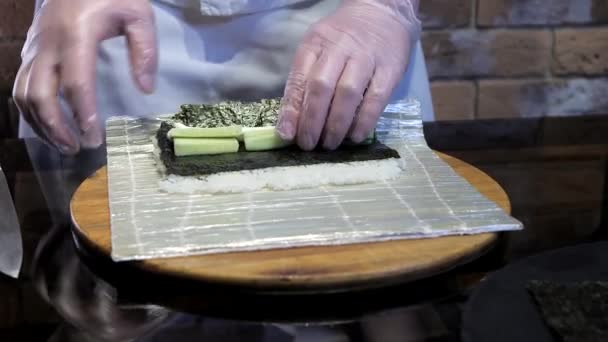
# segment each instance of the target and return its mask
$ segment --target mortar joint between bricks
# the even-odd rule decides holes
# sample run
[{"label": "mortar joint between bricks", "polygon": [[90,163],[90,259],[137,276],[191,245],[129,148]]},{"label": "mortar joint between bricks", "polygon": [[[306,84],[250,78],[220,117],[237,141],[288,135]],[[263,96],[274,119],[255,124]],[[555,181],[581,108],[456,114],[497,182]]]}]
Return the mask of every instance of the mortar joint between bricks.
[{"label": "mortar joint between bricks", "polygon": [[474,27],[480,30],[502,29],[513,30],[526,30],[535,29],[539,30],[544,29],[580,29],[582,30],[592,28],[603,28],[608,26],[607,23],[585,23],[579,24],[567,23],[563,24],[557,23],[559,24],[523,24],[511,25],[507,24],[491,25],[481,25]]},{"label": "mortar joint between bricks", "polygon": [[555,29],[550,29],[551,34],[550,49],[549,62],[546,67],[548,68],[545,72],[545,78],[550,81],[553,79],[553,72],[552,74],[553,63],[556,61],[555,56],[556,50],[555,52],[556,40],[556,34]]}]

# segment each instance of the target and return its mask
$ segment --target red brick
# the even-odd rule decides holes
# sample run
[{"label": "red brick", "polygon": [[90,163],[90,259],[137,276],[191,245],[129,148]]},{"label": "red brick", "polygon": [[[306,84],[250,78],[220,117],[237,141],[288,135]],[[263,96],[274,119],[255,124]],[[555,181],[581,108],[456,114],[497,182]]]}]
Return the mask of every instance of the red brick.
[{"label": "red brick", "polygon": [[606,23],[608,20],[608,2],[605,0],[555,0],[533,1],[511,0],[478,0],[477,21],[478,25],[483,27],[543,25],[578,24],[595,24]]},{"label": "red brick", "polygon": [[568,29],[557,30],[555,34],[553,73],[560,75],[571,75],[575,74],[592,76],[608,74],[608,26],[602,28]]},{"label": "red brick", "polygon": [[424,28],[452,28],[468,26],[470,23],[472,15],[472,4],[473,0],[427,0],[421,2],[419,11],[421,20]]},{"label": "red brick", "polygon": [[24,38],[32,21],[34,9],[35,0],[0,0],[0,38],[10,38],[19,37]]},{"label": "red brick", "polygon": [[556,80],[487,80],[479,82],[477,114],[478,118],[503,118],[526,117],[583,115],[608,114],[608,78],[588,79],[578,79]]},{"label": "red brick", "polygon": [[8,42],[6,43],[0,43],[0,64],[0,92],[10,92],[13,86],[14,79],[21,62],[20,54],[23,42]]},{"label": "red brick", "polygon": [[474,114],[475,96],[476,90],[473,82],[467,81],[434,81],[431,85],[433,103],[436,120],[453,120],[474,119]]},{"label": "red brick", "polygon": [[454,31],[447,31],[425,32],[422,41],[427,63],[429,75],[432,79],[443,78],[482,77],[494,77],[535,76],[544,75],[550,67],[551,55],[551,33],[544,30],[493,30],[487,31],[465,30],[456,30]]}]

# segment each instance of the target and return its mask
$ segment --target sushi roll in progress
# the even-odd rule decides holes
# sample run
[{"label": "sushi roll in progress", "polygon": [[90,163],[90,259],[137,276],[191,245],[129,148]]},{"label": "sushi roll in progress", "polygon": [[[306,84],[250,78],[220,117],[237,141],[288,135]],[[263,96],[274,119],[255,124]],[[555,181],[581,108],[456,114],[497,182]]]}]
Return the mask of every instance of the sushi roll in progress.
[{"label": "sushi roll in progress", "polygon": [[330,151],[318,149],[311,151],[303,151],[294,144],[281,140],[275,128],[281,99],[272,99],[255,102],[224,102],[213,105],[182,105],[180,112],[162,122],[156,135],[157,161],[166,178],[161,182],[161,189],[168,192],[195,193],[228,193],[253,191],[265,189],[274,190],[285,190],[333,185],[345,185],[384,181],[396,178],[402,170],[398,152],[381,143],[372,136],[363,143],[357,144],[346,141],[338,150]]}]

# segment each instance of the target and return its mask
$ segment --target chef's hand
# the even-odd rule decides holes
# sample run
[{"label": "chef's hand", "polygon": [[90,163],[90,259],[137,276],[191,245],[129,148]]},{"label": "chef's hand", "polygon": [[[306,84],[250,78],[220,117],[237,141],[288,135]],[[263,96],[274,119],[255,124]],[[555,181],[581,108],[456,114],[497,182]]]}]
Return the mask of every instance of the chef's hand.
[{"label": "chef's hand", "polygon": [[287,81],[278,123],[278,132],[284,140],[294,140],[303,150],[312,150],[321,140],[325,149],[336,149],[347,135],[355,142],[361,142],[373,130],[393,91],[405,72],[409,59],[410,51],[420,34],[420,22],[416,16],[418,0],[344,0],[336,12],[313,25],[297,50],[292,68]]},{"label": "chef's hand", "polygon": [[[16,104],[25,120],[30,124],[39,136],[66,154],[74,154],[82,147],[97,147],[103,142],[102,127],[96,109],[95,81],[96,77],[96,59],[99,44],[104,40],[123,35],[127,38],[133,77],[141,90],[145,92],[152,92],[157,68],[157,55],[156,38],[153,12],[148,0],[46,0],[35,17],[22,52],[22,63],[14,85],[13,94]],[[63,94],[74,115],[74,122],[62,113],[58,99],[59,92]],[[69,126],[74,126],[79,134],[75,133]]]}]

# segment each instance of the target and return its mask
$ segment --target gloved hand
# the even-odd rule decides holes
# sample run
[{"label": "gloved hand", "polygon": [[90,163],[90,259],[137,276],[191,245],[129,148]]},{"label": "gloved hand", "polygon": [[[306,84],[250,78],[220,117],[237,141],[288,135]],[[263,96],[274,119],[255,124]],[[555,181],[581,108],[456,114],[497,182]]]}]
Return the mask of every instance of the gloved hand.
[{"label": "gloved hand", "polygon": [[420,36],[420,22],[416,16],[418,0],[344,0],[336,12],[313,25],[304,38],[296,53],[292,68],[287,81],[278,123],[278,132],[284,140],[294,140],[303,150],[312,150],[321,139],[324,149],[336,149],[347,135],[355,142],[361,142],[374,128],[394,89],[404,74],[409,61],[410,51]]},{"label": "gloved hand", "polygon": [[[17,106],[25,119],[33,128],[40,137],[57,147],[64,153],[71,154],[78,152],[81,147],[98,147],[103,141],[102,126],[97,114],[95,88],[97,49],[101,41],[125,34],[128,42],[132,73],[140,89],[145,92],[153,92],[157,63],[156,36],[152,8],[148,0],[46,0],[35,16],[22,52],[22,63],[14,85],[13,94]],[[62,113],[58,99],[59,92],[63,94],[74,115],[75,123]],[[71,126],[81,134],[75,133]]]}]

